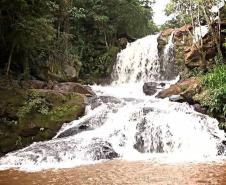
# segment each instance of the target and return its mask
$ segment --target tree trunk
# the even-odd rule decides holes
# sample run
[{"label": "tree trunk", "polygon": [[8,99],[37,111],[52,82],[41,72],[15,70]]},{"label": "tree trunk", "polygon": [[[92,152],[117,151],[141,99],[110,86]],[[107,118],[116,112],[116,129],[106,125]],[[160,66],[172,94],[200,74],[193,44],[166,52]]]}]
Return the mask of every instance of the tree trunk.
[{"label": "tree trunk", "polygon": [[221,49],[220,42],[220,38],[217,37],[219,37],[218,34],[219,32],[216,33],[212,26],[211,21],[208,16],[206,11],[205,6],[203,3],[203,2],[202,0],[202,4],[201,6],[203,10],[204,14],[204,16],[208,25],[209,30],[210,30],[213,37],[213,39],[216,45],[218,56],[221,61],[223,59],[223,55]]},{"label": "tree trunk", "polygon": [[15,46],[15,42],[13,42],[10,52],[10,54],[8,60],[7,68],[6,72],[6,76],[9,76],[9,73],[11,65],[12,58]]}]

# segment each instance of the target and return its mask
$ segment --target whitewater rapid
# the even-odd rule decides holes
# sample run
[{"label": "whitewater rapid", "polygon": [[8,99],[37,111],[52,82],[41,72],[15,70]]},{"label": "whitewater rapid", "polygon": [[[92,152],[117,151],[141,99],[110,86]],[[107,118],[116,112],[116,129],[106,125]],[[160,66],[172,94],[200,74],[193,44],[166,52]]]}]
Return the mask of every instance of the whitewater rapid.
[{"label": "whitewater rapid", "polygon": [[[224,147],[222,142],[225,138],[224,132],[218,129],[218,121],[195,111],[191,106],[186,103],[179,103],[171,102],[167,99],[159,99],[154,96],[146,96],[143,92],[142,87],[145,82],[153,82],[157,83],[158,91],[169,86],[178,80],[175,75],[175,80],[167,81],[160,73],[161,69],[165,69],[165,73],[169,72],[166,67],[161,66],[157,48],[157,41],[158,35],[146,37],[128,45],[126,49],[120,52],[113,73],[114,82],[110,85],[106,86],[91,86],[97,96],[88,99],[85,116],[70,123],[65,123],[55,137],[49,141],[35,143],[21,150],[10,153],[0,159],[0,169],[11,168],[18,168],[29,171],[55,168],[74,167],[79,165],[90,164],[115,158],[125,160],[147,160],[160,163],[191,162],[196,162],[217,161],[224,158]],[[166,47],[164,54],[168,55],[171,51],[173,36],[169,39],[169,43]],[[169,67],[173,61],[171,57],[165,57],[165,66]],[[165,84],[164,88],[159,84]]]}]

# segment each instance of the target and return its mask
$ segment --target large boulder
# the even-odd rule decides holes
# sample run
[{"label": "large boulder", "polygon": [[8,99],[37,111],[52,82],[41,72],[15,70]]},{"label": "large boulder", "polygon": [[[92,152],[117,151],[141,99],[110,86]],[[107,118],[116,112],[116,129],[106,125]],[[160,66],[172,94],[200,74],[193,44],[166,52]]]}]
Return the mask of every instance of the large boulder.
[{"label": "large boulder", "polygon": [[[59,58],[57,59],[53,59],[53,61],[43,62],[39,62],[41,63],[33,67],[33,69],[32,69],[34,77],[44,81],[49,81],[49,80],[53,81],[64,82],[70,81],[74,82],[78,80],[79,73],[80,67],[77,63],[79,63],[79,61],[74,62],[69,62],[61,61],[61,59]],[[55,61],[55,60],[59,60],[60,61]]]},{"label": "large boulder", "polygon": [[85,109],[84,96],[80,94],[73,92],[62,92],[54,90],[42,89],[28,89],[18,88],[18,86],[11,85],[11,87],[5,86],[0,86],[0,155],[3,155],[8,152],[18,149],[22,148],[34,142],[40,141],[47,140],[51,139],[57,132],[61,127],[63,123],[72,121],[83,115]]},{"label": "large boulder", "polygon": [[74,92],[88,96],[94,96],[95,94],[90,87],[82,85],[77,83],[70,82],[67,82],[63,83],[57,83],[53,85],[52,89],[56,91],[67,92]]},{"label": "large boulder", "polygon": [[201,91],[201,80],[198,78],[191,78],[189,79],[188,79],[170,86],[169,88],[164,90],[159,93],[158,93],[157,97],[160,98],[172,97],[174,95],[180,95],[180,98],[177,99],[181,102],[183,97],[183,101],[186,102],[193,103],[193,96]]}]

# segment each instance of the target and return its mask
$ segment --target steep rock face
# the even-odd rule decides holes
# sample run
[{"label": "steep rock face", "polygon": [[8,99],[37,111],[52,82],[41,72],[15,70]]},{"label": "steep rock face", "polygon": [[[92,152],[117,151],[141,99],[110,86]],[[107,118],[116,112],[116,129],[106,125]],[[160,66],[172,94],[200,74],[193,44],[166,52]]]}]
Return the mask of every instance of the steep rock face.
[{"label": "steep rock face", "polygon": [[[22,148],[34,142],[46,140],[51,139],[57,132],[61,127],[63,123],[72,121],[83,115],[85,108],[85,100],[83,95],[73,92],[64,92],[55,90],[43,89],[28,89],[20,88],[16,81],[15,84],[5,85],[1,84],[0,89],[0,156],[8,152],[18,149]],[[39,82],[36,85],[32,84],[33,87],[43,87],[43,83]]]},{"label": "steep rock face", "polygon": [[182,27],[175,29],[167,29],[163,31],[160,35],[158,39],[158,49],[161,63],[162,61],[165,47],[168,43],[169,38],[173,31],[174,33],[174,46],[175,62],[176,66],[174,67],[178,68],[177,71],[181,71],[180,72],[184,70],[186,66],[185,65],[185,50],[188,46],[192,45],[192,39],[190,35],[189,34],[189,29],[191,32],[192,28],[191,25],[186,25]]},{"label": "steep rock face", "polygon": [[[200,51],[203,51],[205,54],[205,59],[206,65],[207,67],[212,65],[213,63],[213,59],[216,55],[216,46],[214,42],[210,33],[206,34],[203,39],[203,46],[193,43],[193,39],[191,34],[193,31],[193,27],[190,25],[185,25],[185,26],[172,30],[174,29],[167,29],[163,31],[160,35],[158,39],[158,47],[160,59],[161,61],[162,55],[163,55],[165,46],[167,45],[168,39],[172,32],[174,32],[174,38],[175,62],[183,78],[190,69],[198,68],[202,68],[203,63],[202,62],[201,55]],[[224,37],[223,34],[222,32],[222,36]]]},{"label": "steep rock face", "polygon": [[205,59],[207,63],[207,67],[211,62],[211,58],[212,60],[216,55],[217,51],[216,50],[216,46],[211,36],[211,34],[207,34],[203,39],[203,46],[200,46],[196,44],[194,44],[191,46],[186,48],[185,51],[185,64],[188,68],[201,67],[202,64],[201,59],[201,55],[200,51],[204,51],[205,55]]}]

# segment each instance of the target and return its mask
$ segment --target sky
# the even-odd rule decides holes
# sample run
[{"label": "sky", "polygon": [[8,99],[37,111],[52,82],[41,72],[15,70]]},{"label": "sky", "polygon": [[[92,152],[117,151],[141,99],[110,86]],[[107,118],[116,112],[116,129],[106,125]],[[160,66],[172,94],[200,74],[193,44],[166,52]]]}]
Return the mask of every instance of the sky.
[{"label": "sky", "polygon": [[153,9],[155,13],[153,19],[154,17],[154,21],[157,25],[161,25],[164,24],[167,19],[167,16],[165,16],[164,11],[165,8],[167,4],[170,0],[156,0],[156,3],[153,5]]}]

